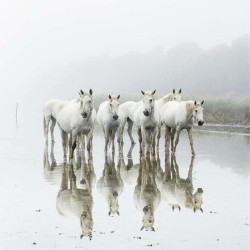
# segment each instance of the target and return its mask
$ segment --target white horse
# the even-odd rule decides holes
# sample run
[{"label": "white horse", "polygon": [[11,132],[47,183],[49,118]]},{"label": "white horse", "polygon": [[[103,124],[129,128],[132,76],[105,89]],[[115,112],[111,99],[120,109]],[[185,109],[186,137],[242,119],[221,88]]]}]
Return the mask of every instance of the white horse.
[{"label": "white horse", "polygon": [[119,166],[118,166],[116,171],[114,160],[114,154],[112,154],[112,159],[111,157],[106,155],[105,158],[105,162],[103,171],[102,176],[97,183],[97,188],[98,192],[106,201],[108,205],[109,215],[113,214],[117,214],[120,215],[119,210],[119,202],[118,202],[120,197],[123,192],[124,186],[124,184],[121,178]]},{"label": "white horse", "polygon": [[44,133],[47,145],[48,141],[48,129],[50,121],[52,121],[50,129],[51,131],[51,139],[54,143],[54,129],[56,122],[59,126],[61,130],[62,142],[63,142],[64,158],[67,154],[68,134],[70,134],[69,148],[70,150],[70,160],[73,164],[73,156],[76,145],[76,140],[77,136],[82,135],[86,135],[87,139],[87,150],[90,151],[92,146],[93,131],[96,112],[93,106],[92,94],[92,90],[90,88],[89,93],[81,91],[78,98],[70,101],[63,101],[54,99],[45,104],[43,111],[44,129]]},{"label": "white horse", "polygon": [[151,161],[149,156],[147,156],[145,160],[145,157],[141,157],[139,175],[137,179],[137,184],[134,191],[134,202],[135,206],[138,210],[143,212],[143,225],[141,229],[141,230],[146,229],[150,229],[154,232],[154,214],[160,203],[161,199],[161,194],[157,186],[155,179],[155,170],[154,166],[152,167]]},{"label": "white horse", "polygon": [[121,112],[123,117],[119,132],[118,142],[122,144],[123,144],[123,136],[124,128],[127,121],[128,125],[127,131],[131,141],[131,144],[134,145],[135,143],[135,142],[132,135],[133,121],[132,119],[133,113],[136,109],[139,104],[139,102],[129,101],[126,102],[120,105],[120,112]]},{"label": "white horse", "polygon": [[[162,107],[168,102],[173,101],[182,102],[181,91],[182,93],[181,88],[178,92],[173,89],[172,93],[170,93],[157,100],[156,101],[155,103],[160,111],[162,111]],[[161,135],[161,129],[162,123],[160,123],[158,127],[157,136],[157,146],[159,149],[159,143]]]},{"label": "white horse", "polygon": [[179,168],[176,161],[176,157],[171,157],[171,166],[169,160],[169,156],[170,155],[166,154],[166,163],[165,168],[164,181],[162,187],[162,193],[165,200],[170,207],[171,205],[173,212],[177,207],[180,211],[182,205],[186,208],[191,209],[195,212],[199,210],[203,212],[202,206],[203,202],[202,195],[203,197],[203,188],[198,188],[196,192],[193,194],[194,191],[192,174],[193,170],[194,156],[191,157],[191,162],[189,168],[188,175],[189,176],[185,179],[180,178],[179,172]]},{"label": "white horse", "polygon": [[158,108],[155,104],[155,99],[154,95],[155,93],[155,89],[153,92],[149,91],[145,92],[141,91],[143,95],[143,99],[139,104],[135,110],[132,115],[132,119],[135,125],[138,129],[138,133],[141,151],[141,154],[144,155],[145,147],[147,144],[147,148],[146,152],[148,155],[150,151],[150,147],[153,148],[153,155],[155,155],[155,140],[157,129],[160,123],[160,113]]},{"label": "white horse", "polygon": [[[87,176],[85,180],[85,184],[83,188],[77,188],[76,181],[76,177],[74,172],[73,165],[70,165],[70,168],[68,172],[68,166],[65,164],[62,170],[62,174],[61,185],[56,201],[56,207],[59,214],[65,217],[74,217],[79,218],[82,231],[80,238],[84,236],[89,237],[90,241],[92,239],[93,225],[93,215],[92,217],[93,201],[91,186],[86,184],[92,182]],[[70,184],[70,187],[68,187],[68,179]]]},{"label": "white horse", "polygon": [[[169,148],[170,136],[171,138],[171,143],[172,153],[175,154],[176,150],[179,140],[179,136],[182,129],[186,129],[188,133],[192,154],[194,155],[195,153],[193,145],[192,130],[193,125],[195,120],[197,120],[199,126],[202,126],[204,122],[203,117],[203,110],[202,106],[204,101],[200,103],[196,101],[184,101],[180,103],[176,102],[169,102],[165,104],[162,108],[162,121],[165,126],[165,140],[166,152],[168,152]],[[175,133],[176,133],[176,137],[174,142]]]},{"label": "white horse", "polygon": [[[109,95],[109,100],[104,102],[100,104],[99,109],[97,113],[97,123],[102,126],[104,134],[105,140],[105,153],[107,153],[108,146],[112,141],[112,150],[114,151],[115,147],[114,143],[115,137],[115,135],[120,126],[122,119],[123,119],[119,111],[119,101],[120,95],[116,96],[112,95],[114,96]],[[119,151],[120,149],[120,142],[119,144]]]}]

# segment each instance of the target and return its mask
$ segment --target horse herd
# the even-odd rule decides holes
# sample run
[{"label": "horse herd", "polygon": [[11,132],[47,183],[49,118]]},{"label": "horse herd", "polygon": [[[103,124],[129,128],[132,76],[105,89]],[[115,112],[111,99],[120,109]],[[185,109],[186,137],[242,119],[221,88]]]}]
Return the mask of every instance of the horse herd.
[{"label": "horse herd", "polygon": [[[54,145],[54,128],[57,123],[61,133],[64,156],[61,183],[57,198],[57,210],[62,216],[79,217],[82,231],[81,237],[86,236],[92,239],[93,223],[93,217],[92,212],[93,204],[92,189],[95,184],[95,174],[92,157],[93,139],[93,133],[95,121],[102,127],[105,140],[105,162],[102,174],[96,185],[98,191],[108,205],[108,214],[119,214],[119,199],[123,192],[124,182],[134,185],[134,203],[136,208],[143,213],[142,229],[154,231],[154,214],[159,205],[162,198],[171,206],[172,210],[179,209],[183,206],[194,211],[198,210],[202,211],[202,188],[198,188],[195,194],[192,182],[193,163],[195,154],[192,136],[192,129],[195,119],[200,127],[204,123],[202,106],[204,102],[190,101],[182,101],[181,90],[172,92],[158,100],[155,100],[155,91],[142,91],[142,100],[138,102],[128,101],[120,105],[119,103],[120,95],[110,95],[107,101],[101,103],[97,113],[94,107],[92,89],[87,92],[80,90],[78,98],[70,101],[52,100],[45,104],[43,116],[46,144],[44,158],[44,169],[52,170],[49,162],[48,145],[48,133],[50,124],[51,138],[51,159],[52,165],[56,165],[53,151]],[[185,128],[188,132],[192,156],[187,179],[180,178],[179,171],[175,155],[180,133]],[[132,157],[132,151],[135,141],[132,135],[133,125],[137,128],[140,147],[140,163],[134,165]],[[162,125],[165,127],[165,171],[162,170],[159,157],[159,143]],[[125,164],[123,153],[123,132],[127,122],[127,131],[131,141],[131,146],[128,156],[128,164]],[[73,165],[80,163],[81,172],[80,177],[80,187],[77,187],[75,170]],[[114,161],[115,149],[115,139],[116,135],[119,149],[117,168]],[[85,147],[88,153],[88,163],[85,158]],[[109,148],[112,144],[112,156],[110,156]],[[67,162],[67,154],[69,148],[69,166]],[[76,161],[74,161],[74,152],[76,148]],[[170,145],[172,154],[168,154]]]},{"label": "horse herd", "polygon": [[112,150],[115,151],[115,137],[117,134],[117,140],[120,153],[123,145],[123,134],[126,122],[128,125],[128,134],[133,145],[135,142],[131,132],[134,125],[137,129],[140,146],[140,152],[142,156],[150,154],[150,152],[155,156],[156,148],[159,149],[159,142],[161,134],[161,127],[165,125],[165,151],[169,151],[170,141],[172,154],[175,155],[177,145],[178,145],[180,133],[182,129],[187,129],[192,153],[195,154],[192,135],[192,129],[195,119],[200,127],[204,124],[203,115],[203,110],[202,106],[204,101],[199,102],[195,101],[182,101],[181,96],[181,88],[178,92],[174,90],[170,93],[157,100],[155,98],[155,91],[141,91],[142,95],[142,100],[138,102],[128,101],[120,105],[119,100],[121,95],[109,95],[108,100],[101,103],[97,113],[94,107],[93,96],[93,92],[90,88],[89,92],[84,92],[80,89],[79,97],[70,101],[52,100],[45,104],[43,111],[44,133],[47,144],[50,121],[51,141],[54,142],[54,128],[57,122],[61,132],[64,157],[67,157],[67,150],[69,144],[69,159],[71,165],[73,159],[74,151],[76,147],[77,141],[85,145],[85,136],[87,143],[87,149],[90,153],[92,147],[93,133],[95,120],[102,127],[105,140],[105,153],[107,154],[108,150],[108,146],[112,145]]}]

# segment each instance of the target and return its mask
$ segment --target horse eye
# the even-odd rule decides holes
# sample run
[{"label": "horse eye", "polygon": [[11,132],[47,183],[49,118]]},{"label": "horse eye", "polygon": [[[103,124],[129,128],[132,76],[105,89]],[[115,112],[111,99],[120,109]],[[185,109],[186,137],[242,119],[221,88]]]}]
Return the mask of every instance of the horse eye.
[{"label": "horse eye", "polygon": [[152,102],[152,99],[150,99],[150,102]]},{"label": "horse eye", "polygon": [[195,110],[196,113],[199,111]]}]

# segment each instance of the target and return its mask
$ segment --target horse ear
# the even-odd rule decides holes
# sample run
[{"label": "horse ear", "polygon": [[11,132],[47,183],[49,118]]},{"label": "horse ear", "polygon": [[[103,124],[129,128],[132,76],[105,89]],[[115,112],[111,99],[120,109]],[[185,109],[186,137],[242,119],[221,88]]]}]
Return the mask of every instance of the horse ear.
[{"label": "horse ear", "polygon": [[81,93],[79,92],[78,93],[81,97]]},{"label": "horse ear", "polygon": [[173,94],[175,94],[175,89],[173,89]]},{"label": "horse ear", "polygon": [[89,240],[92,240],[92,235],[89,235]]},{"label": "horse ear", "polygon": [[83,96],[84,93],[81,89],[80,91]]},{"label": "horse ear", "polygon": [[118,95],[117,98],[118,100],[120,97],[120,95]]},{"label": "horse ear", "polygon": [[120,215],[119,211],[118,210],[117,213],[119,217]]},{"label": "horse ear", "polygon": [[111,215],[111,211],[109,211],[108,215],[110,216]]},{"label": "horse ear", "polygon": [[174,211],[174,206],[172,206],[172,211]]},{"label": "horse ear", "polygon": [[155,231],[154,227],[151,227],[152,231],[155,232]]},{"label": "horse ear", "polygon": [[201,208],[200,207],[200,211],[203,213],[203,209]]},{"label": "horse ear", "polygon": [[201,105],[205,104],[204,103],[204,100],[202,100]]},{"label": "horse ear", "polygon": [[145,94],[145,92],[141,90],[141,92],[144,96]]},{"label": "horse ear", "polygon": [[140,230],[141,232],[144,228],[144,227],[143,225]]},{"label": "horse ear", "polygon": [[111,95],[109,95],[109,99],[111,100]]},{"label": "horse ear", "polygon": [[156,91],[155,89],[152,93],[152,95],[154,95]]},{"label": "horse ear", "polygon": [[195,107],[197,104],[196,100],[194,103]]},{"label": "horse ear", "polygon": [[194,206],[193,211],[196,212],[196,208]]},{"label": "horse ear", "polygon": [[83,234],[81,234],[80,237],[81,240],[83,238]]},{"label": "horse ear", "polygon": [[180,88],[179,93],[180,95],[182,91],[182,90]]},{"label": "horse ear", "polygon": [[90,96],[91,95],[92,95],[93,92],[91,88],[89,91]]}]

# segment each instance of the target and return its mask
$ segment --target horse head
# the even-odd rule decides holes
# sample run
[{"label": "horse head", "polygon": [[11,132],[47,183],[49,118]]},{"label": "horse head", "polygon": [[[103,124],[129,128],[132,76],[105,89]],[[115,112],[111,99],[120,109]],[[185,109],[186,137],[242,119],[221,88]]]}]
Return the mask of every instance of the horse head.
[{"label": "horse head", "polygon": [[80,221],[82,232],[81,236],[80,237],[82,240],[82,237],[86,236],[87,238],[88,236],[90,241],[92,238],[93,224],[93,220],[91,216],[87,211],[83,211],[83,212],[80,217]]},{"label": "horse head", "polygon": [[143,221],[143,225],[141,229],[141,230],[146,229],[151,229],[151,231],[155,231],[154,226],[153,228],[154,222],[154,214],[151,208],[148,205],[143,208],[143,218],[142,223]]},{"label": "horse head", "polygon": [[119,117],[118,112],[119,114],[119,101],[120,95],[116,96],[112,95],[114,96],[109,95],[109,111],[111,114],[114,120],[117,120]]},{"label": "horse head", "polygon": [[112,191],[114,192],[110,195],[109,200],[109,213],[108,213],[109,215],[113,214],[117,214],[120,215],[119,212],[118,196],[118,192],[116,191]]},{"label": "horse head", "polygon": [[155,95],[156,90],[152,91],[154,92],[148,91],[145,92],[143,91],[140,92],[144,95],[143,100],[143,114],[146,116],[150,116],[154,108],[155,102],[155,98],[154,93]]},{"label": "horse head", "polygon": [[181,102],[182,100],[181,94],[182,90],[180,89],[179,91],[175,91],[175,89],[173,89],[172,96],[172,101],[174,101]]},{"label": "horse head", "polygon": [[203,110],[202,106],[204,102],[203,100],[201,103],[196,101],[194,101],[193,117],[196,121],[197,120],[199,126],[202,126],[204,123],[203,114]]},{"label": "horse head", "polygon": [[81,90],[80,89],[79,95],[78,102],[80,102],[80,111],[83,118],[88,118],[93,108],[93,101],[92,96],[93,92],[91,88],[89,91],[90,92],[84,92]]}]

